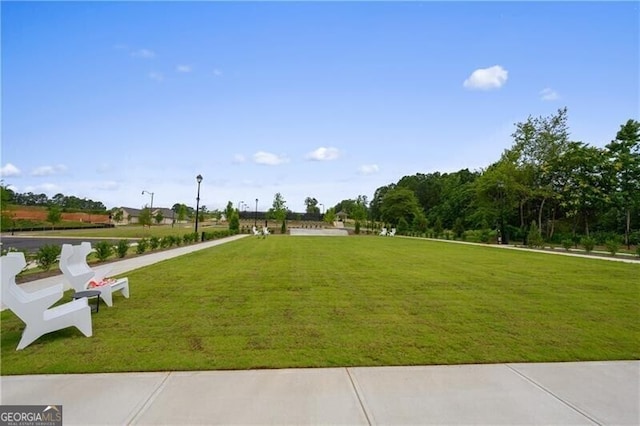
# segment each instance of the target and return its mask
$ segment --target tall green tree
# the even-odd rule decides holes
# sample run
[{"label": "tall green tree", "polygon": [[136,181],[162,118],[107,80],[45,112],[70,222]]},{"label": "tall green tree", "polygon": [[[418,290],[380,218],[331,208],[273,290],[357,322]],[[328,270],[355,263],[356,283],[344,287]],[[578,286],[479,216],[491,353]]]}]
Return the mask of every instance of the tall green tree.
[{"label": "tall green tree", "polygon": [[475,182],[476,193],[478,209],[475,214],[477,223],[495,224],[499,228],[501,236],[501,240],[503,244],[507,244],[510,237],[507,228],[511,215],[517,203],[519,185],[515,178],[515,165],[507,161],[498,161],[489,167]]},{"label": "tall green tree", "polygon": [[567,107],[558,110],[556,114],[551,116],[534,118],[530,116],[525,122],[516,123],[516,129],[512,136],[514,140],[514,145],[511,151],[519,166],[528,170],[532,180],[532,189],[531,198],[537,202],[538,219],[538,227],[542,230],[544,213],[550,209],[545,210],[546,204],[557,200],[554,190],[554,180],[558,178],[558,169],[555,165],[558,159],[566,150],[569,144],[569,133],[567,119]]},{"label": "tall green tree", "polygon": [[614,182],[614,202],[617,208],[623,212],[624,222],[624,235],[625,243],[630,249],[631,215],[632,211],[640,208],[640,122],[631,119],[622,125],[616,135],[616,139],[609,143],[606,147],[609,160],[611,173]]},{"label": "tall green tree", "polygon": [[272,206],[268,211],[268,215],[272,218],[279,222],[284,222],[287,215],[287,211],[286,202],[281,194],[279,192],[274,195]]},{"label": "tall green tree", "polygon": [[598,211],[602,211],[604,206],[610,201],[609,190],[605,169],[605,156],[603,150],[596,147],[589,146],[581,142],[571,142],[566,150],[557,162],[557,169],[563,177],[561,181],[565,184],[560,189],[561,200],[560,204],[569,217],[581,218],[584,224],[586,236],[590,234],[590,224]]},{"label": "tall green tree", "polygon": [[336,215],[335,208],[331,207],[325,212],[324,217],[324,222],[328,223],[329,224],[333,224],[336,218]]},{"label": "tall green tree", "polygon": [[60,208],[56,205],[50,205],[48,208],[47,217],[47,221],[52,224],[52,229],[56,224],[60,222],[62,218],[62,214]]},{"label": "tall green tree", "polygon": [[397,225],[402,217],[408,223],[419,222],[420,218],[423,214],[422,210],[419,205],[414,192],[407,188],[397,186],[385,194],[381,204],[381,220],[392,225]]},{"label": "tall green tree", "polygon": [[234,209],[231,213],[230,217],[228,218],[229,230],[232,231],[239,232],[240,228],[239,213],[237,209]]},{"label": "tall green tree", "polygon": [[397,184],[390,184],[376,189],[373,198],[369,204],[370,214],[373,220],[382,220],[382,204],[385,196],[387,192],[391,191],[396,188]]},{"label": "tall green tree", "polygon": [[145,226],[151,227],[152,221],[152,213],[149,207],[146,207],[141,210],[138,220],[140,224],[140,225]]},{"label": "tall green tree", "polygon": [[230,221],[233,213],[236,209],[234,209],[233,205],[234,204],[230,201],[229,200],[224,211],[225,217],[227,221]]},{"label": "tall green tree", "polygon": [[320,210],[318,206],[318,201],[316,198],[310,197],[306,197],[304,202],[306,207],[306,213],[320,213]]}]

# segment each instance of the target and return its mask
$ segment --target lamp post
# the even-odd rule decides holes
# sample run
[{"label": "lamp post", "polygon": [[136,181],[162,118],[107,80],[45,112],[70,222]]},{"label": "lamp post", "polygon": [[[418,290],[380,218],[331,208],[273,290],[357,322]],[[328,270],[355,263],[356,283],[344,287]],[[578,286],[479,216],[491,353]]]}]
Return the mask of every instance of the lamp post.
[{"label": "lamp post", "polygon": [[[142,194],[143,196],[145,193],[150,195],[151,197],[151,204],[149,210],[150,208],[150,215],[152,215],[153,207],[153,202],[154,194],[155,193],[144,190],[143,189]],[[149,226],[151,226],[152,222],[153,222],[153,218],[151,218],[151,221]]]},{"label": "lamp post", "polygon": [[324,214],[324,204],[320,203],[319,204],[321,207],[322,205],[322,214]]},{"label": "lamp post", "polygon": [[199,173],[196,178],[198,185],[197,192],[197,196],[196,201],[197,199],[196,210],[195,227],[196,239],[197,237],[198,230],[199,210],[199,204],[200,196],[199,198],[200,189],[200,185],[203,179],[201,175]]},{"label": "lamp post", "polygon": [[241,210],[242,206],[244,203],[244,201],[239,201],[239,203],[237,205],[237,210],[239,219],[243,219],[241,217]]},{"label": "lamp post", "polygon": [[255,201],[256,205],[255,209],[254,226],[255,227],[257,228],[257,212],[258,202],[258,198],[256,198]]}]

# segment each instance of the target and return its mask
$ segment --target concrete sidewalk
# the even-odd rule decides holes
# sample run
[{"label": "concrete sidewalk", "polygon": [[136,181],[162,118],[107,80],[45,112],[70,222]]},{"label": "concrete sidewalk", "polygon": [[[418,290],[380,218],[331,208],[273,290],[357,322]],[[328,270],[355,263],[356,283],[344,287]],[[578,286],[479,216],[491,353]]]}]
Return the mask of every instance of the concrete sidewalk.
[{"label": "concrete sidewalk", "polygon": [[16,376],[2,377],[0,402],[4,405],[24,404],[47,405],[62,404],[64,425],[115,424],[161,424],[182,425],[201,424],[280,425],[287,424],[306,425],[329,424],[354,425],[388,424],[392,425],[445,424],[524,425],[536,424],[635,425],[640,424],[640,361],[397,367],[261,370]]}]

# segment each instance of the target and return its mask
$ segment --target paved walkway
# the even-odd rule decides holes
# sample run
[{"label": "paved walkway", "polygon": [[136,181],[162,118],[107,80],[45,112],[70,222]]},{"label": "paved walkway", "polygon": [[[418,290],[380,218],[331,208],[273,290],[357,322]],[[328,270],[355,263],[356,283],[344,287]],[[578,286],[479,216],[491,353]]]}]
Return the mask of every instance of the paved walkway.
[{"label": "paved walkway", "polygon": [[64,425],[116,424],[181,425],[203,424],[276,425],[315,425],[320,424],[361,425],[383,424],[392,425],[454,424],[513,425],[639,425],[640,361],[610,362],[393,367],[184,372],[11,376],[1,378],[1,404],[63,405]]},{"label": "paved walkway", "polygon": [[[225,371],[7,376],[0,377],[0,405],[62,405],[64,425],[117,424],[160,424],[181,425],[200,424],[281,425],[286,424],[309,425],[323,424],[366,425],[378,424],[401,425],[443,424],[526,425],[535,424],[640,425],[640,361],[615,361],[609,362],[467,365],[446,366],[375,367]],[[105,266],[114,275],[193,251],[207,248],[243,237],[242,235],[123,260]],[[62,277],[58,276],[22,284],[33,289],[60,282]]]}]

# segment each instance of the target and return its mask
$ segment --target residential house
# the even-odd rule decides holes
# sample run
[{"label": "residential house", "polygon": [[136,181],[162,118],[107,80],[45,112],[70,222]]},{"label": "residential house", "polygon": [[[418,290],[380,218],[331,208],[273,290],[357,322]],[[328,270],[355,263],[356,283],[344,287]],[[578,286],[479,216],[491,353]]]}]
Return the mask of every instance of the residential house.
[{"label": "residential house", "polygon": [[[122,212],[122,219],[116,222],[117,212],[112,213],[112,220],[115,225],[135,224],[139,223],[139,217],[143,209],[130,208],[128,207],[120,207],[118,210]],[[154,220],[158,213],[162,214],[163,218],[159,225],[171,225],[175,219],[175,213],[170,208],[154,208],[152,211],[153,223],[154,225],[159,224]]]}]

